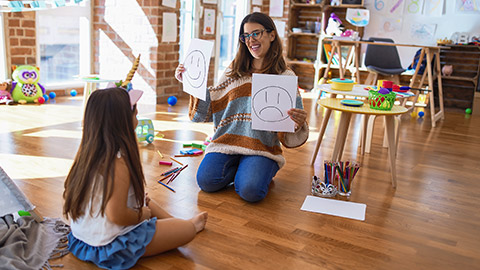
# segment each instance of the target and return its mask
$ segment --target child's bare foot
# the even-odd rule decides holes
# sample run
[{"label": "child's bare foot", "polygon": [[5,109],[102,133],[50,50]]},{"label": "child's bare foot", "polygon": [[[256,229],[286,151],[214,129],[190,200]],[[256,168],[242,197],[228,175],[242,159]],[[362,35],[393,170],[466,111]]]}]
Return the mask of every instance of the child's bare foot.
[{"label": "child's bare foot", "polygon": [[205,227],[206,222],[208,217],[208,213],[206,212],[201,212],[201,213],[192,218],[191,220],[194,225],[195,229],[197,233],[203,230]]}]

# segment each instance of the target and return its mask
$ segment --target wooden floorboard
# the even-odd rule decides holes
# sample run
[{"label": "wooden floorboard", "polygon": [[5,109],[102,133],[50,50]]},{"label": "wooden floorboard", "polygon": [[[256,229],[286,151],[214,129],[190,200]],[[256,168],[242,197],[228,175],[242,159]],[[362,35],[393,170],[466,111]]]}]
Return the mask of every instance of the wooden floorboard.
[{"label": "wooden floorboard", "polygon": [[[157,149],[166,156],[177,154],[183,147],[181,143],[202,142],[214,131],[210,123],[191,123],[188,118],[188,99],[180,98],[176,106],[140,104],[139,115],[154,120],[155,131],[164,135],[149,145],[141,143],[139,147],[148,187],[148,193],[176,217],[189,218],[201,211],[209,211],[209,217],[206,229],[187,245],[154,257],[141,259],[133,269],[162,269],[478,269],[480,264],[480,116],[446,111],[445,119],[432,128],[428,109],[423,118],[403,116],[401,122],[397,161],[397,189],[392,189],[387,149],[382,147],[383,133],[383,121],[379,118],[375,124],[371,153],[360,156],[358,145],[361,120],[357,115],[353,117],[342,160],[355,160],[362,165],[353,184],[353,191],[350,201],[367,204],[365,221],[361,221],[303,211],[299,210],[306,196],[311,194],[311,175],[323,176],[323,160],[331,159],[340,113],[332,113],[315,166],[309,164],[324,111],[312,106],[313,100],[307,93],[304,98],[311,130],[309,141],[301,148],[283,149],[287,162],[274,178],[267,198],[259,203],[247,203],[239,198],[232,187],[216,193],[206,193],[199,190],[195,180],[195,174],[202,157],[179,157],[180,161],[189,165],[171,185],[177,192],[171,192],[155,182],[166,167],[157,165],[160,159]],[[72,97],[58,97],[52,102],[42,105],[0,106],[0,165],[9,175],[44,216],[62,218],[62,204],[63,182],[77,150],[81,136],[82,96]],[[80,261],[70,254],[51,263],[64,265],[64,269],[97,269],[94,265]]]}]

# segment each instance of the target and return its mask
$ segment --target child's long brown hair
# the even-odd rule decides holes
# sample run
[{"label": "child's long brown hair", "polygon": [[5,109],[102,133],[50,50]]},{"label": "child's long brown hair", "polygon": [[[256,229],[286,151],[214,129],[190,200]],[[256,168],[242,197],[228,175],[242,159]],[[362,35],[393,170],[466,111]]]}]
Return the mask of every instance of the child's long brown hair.
[{"label": "child's long brown hair", "polygon": [[[287,65],[283,56],[282,42],[281,41],[274,23],[272,19],[267,15],[259,12],[255,12],[246,16],[243,20],[240,26],[240,36],[244,34],[244,25],[247,23],[257,23],[262,25],[268,33],[272,32],[275,34],[275,38],[272,42],[263,62],[261,70],[257,71],[258,73],[271,74],[280,74],[287,70]],[[234,78],[238,78],[244,76],[252,75],[252,69],[253,57],[249,51],[247,45],[239,41],[239,45],[237,53],[231,64],[231,71],[225,75],[229,77]]]},{"label": "child's long brown hair", "polygon": [[135,193],[137,204],[142,207],[145,195],[145,182],[140,159],[133,120],[135,108],[131,108],[129,96],[126,90],[121,88],[111,88],[94,91],[89,98],[85,111],[82,139],[71,169],[64,184],[65,188],[63,196],[65,201],[63,211],[65,216],[74,220],[90,213],[85,213],[87,204],[93,201],[94,195],[92,191],[98,188],[102,191],[100,213],[104,216],[106,205],[112,194],[115,168],[115,161],[119,151],[122,155],[130,172],[130,181]]}]

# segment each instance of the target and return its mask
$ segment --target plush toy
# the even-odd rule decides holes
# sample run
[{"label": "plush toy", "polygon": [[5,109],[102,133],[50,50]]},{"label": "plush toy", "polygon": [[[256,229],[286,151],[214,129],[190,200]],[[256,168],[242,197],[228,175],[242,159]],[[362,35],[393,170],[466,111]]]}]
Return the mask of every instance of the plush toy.
[{"label": "plush toy", "polygon": [[333,6],[340,6],[340,0],[331,0],[331,1],[330,5]]},{"label": "plush toy", "polygon": [[3,82],[1,83],[0,84],[0,104],[2,104],[4,103],[8,105],[12,103],[13,102],[12,97],[9,91],[8,90],[8,84],[7,82]]},{"label": "plush toy", "polygon": [[340,19],[335,13],[331,13],[330,17],[328,20],[328,24],[326,30],[326,34],[330,36],[341,36],[342,32],[343,33],[342,29],[344,28]]},{"label": "plush toy", "polygon": [[39,97],[42,97],[45,93],[45,89],[39,82],[39,68],[33,66],[27,65],[17,66],[13,66],[14,71],[12,75],[13,80],[12,85],[12,97],[14,101],[23,104],[29,102],[33,102],[37,103]]}]

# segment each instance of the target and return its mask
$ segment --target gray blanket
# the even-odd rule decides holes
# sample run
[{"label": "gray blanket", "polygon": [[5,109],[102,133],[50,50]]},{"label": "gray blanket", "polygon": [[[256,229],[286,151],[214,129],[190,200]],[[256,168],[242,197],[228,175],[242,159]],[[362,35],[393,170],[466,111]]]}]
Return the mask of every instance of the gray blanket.
[{"label": "gray blanket", "polygon": [[48,260],[63,256],[69,252],[66,248],[67,239],[66,237],[69,232],[69,226],[57,219],[51,219],[47,218],[41,223],[37,222],[30,216],[19,217],[16,222],[12,215],[6,215],[0,218],[0,269],[24,269],[26,270],[49,269],[54,266],[49,264]]}]

